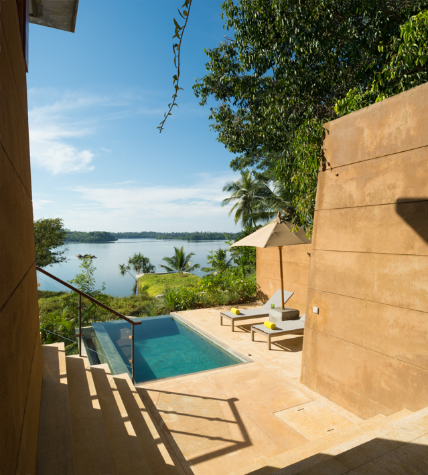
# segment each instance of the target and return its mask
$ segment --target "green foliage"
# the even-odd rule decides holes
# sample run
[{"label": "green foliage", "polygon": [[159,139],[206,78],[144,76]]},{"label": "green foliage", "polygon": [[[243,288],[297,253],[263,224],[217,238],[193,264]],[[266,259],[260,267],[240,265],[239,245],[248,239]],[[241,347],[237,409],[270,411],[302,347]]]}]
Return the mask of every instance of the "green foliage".
[{"label": "green foliage", "polygon": [[80,266],[81,272],[75,276],[75,278],[69,281],[71,284],[75,284],[78,289],[87,294],[96,298],[99,295],[104,292],[105,288],[105,283],[102,283],[102,289],[95,289],[95,282],[96,280],[94,276],[96,269],[91,258],[87,257],[82,259]]},{"label": "green foliage", "polygon": [[[251,246],[240,246],[238,247],[231,247],[228,252],[230,252],[234,262],[238,267],[241,276],[244,277],[248,274],[253,273],[256,267],[256,248]],[[244,230],[239,238],[234,240],[232,239],[226,241],[229,246],[252,233],[257,229],[249,227]]]},{"label": "green foliage", "polygon": [[177,271],[181,273],[184,272],[190,272],[200,267],[200,264],[194,264],[193,266],[190,260],[194,253],[192,252],[187,255],[185,253],[183,245],[181,248],[174,247],[174,255],[171,257],[164,257],[163,260],[169,265],[159,265],[163,268],[170,272]]},{"label": "green foliage", "polygon": [[196,287],[201,278],[198,276],[192,274],[174,273],[175,274],[153,275],[144,275],[138,279],[139,285],[139,294],[143,291],[147,292],[148,295],[153,297],[161,294],[165,292],[167,288],[174,289],[192,287]]},{"label": "green foliage", "polygon": [[400,36],[393,36],[390,42],[379,46],[379,51],[385,54],[387,61],[380,73],[375,71],[373,81],[370,88],[364,88],[360,86],[350,89],[344,98],[337,101],[335,108],[337,115],[342,116],[424,83],[428,81],[428,12],[424,11],[412,17],[400,27]]},{"label": "green foliage", "polygon": [[[225,27],[233,32],[233,39],[228,38],[217,47],[206,51],[208,57],[207,74],[194,85],[194,91],[203,106],[212,97],[218,104],[210,109],[209,118],[220,142],[231,152],[237,155],[230,165],[235,170],[257,169],[267,179],[282,183],[285,209],[293,222],[311,232],[318,169],[322,162],[321,143],[324,123],[336,117],[334,107],[353,87],[365,91],[371,86],[374,72],[382,71],[391,60],[377,45],[388,45],[391,38],[398,35],[399,27],[428,4],[426,1],[400,0],[359,0],[355,1],[343,0],[227,0],[222,4]],[[418,42],[418,68],[425,49]],[[398,69],[404,64],[397,60]],[[412,60],[416,65],[416,55]]]},{"label": "green foliage", "polygon": [[211,267],[201,269],[205,272],[215,272],[219,273],[223,272],[231,267],[232,259],[227,259],[227,250],[219,248],[218,250],[214,250],[209,253],[207,260]]},{"label": "green foliage", "polygon": [[[173,232],[169,233],[155,232],[120,232],[118,233],[111,233],[116,237],[120,239],[127,239],[146,238],[166,240],[176,240],[199,241],[224,240],[226,232]],[[229,236],[234,237],[238,237],[240,233],[229,233]]]},{"label": "green foliage", "polygon": [[288,216],[290,221],[307,230],[308,237],[312,235],[313,219],[314,214],[318,174],[319,168],[323,161],[322,148],[324,133],[323,121],[316,119],[304,120],[296,131],[292,144],[294,159],[290,161],[286,155],[278,160],[275,169],[276,182],[280,192],[279,196],[284,204],[284,211]]},{"label": "green foliage", "polygon": [[65,242],[74,242],[95,243],[110,242],[117,241],[117,238],[113,234],[106,232],[99,231],[89,232],[67,231]]},{"label": "green foliage", "polygon": [[223,305],[229,305],[247,302],[255,300],[255,297],[257,288],[255,276],[244,278],[243,279],[238,269],[227,269],[226,271],[216,275],[204,276],[200,281],[196,288],[191,288],[167,289],[162,298],[163,308],[166,312],[186,310],[198,308],[205,308]]},{"label": "green foliage", "polygon": [[60,251],[53,252],[53,250],[64,245],[66,232],[63,226],[63,221],[60,217],[53,219],[41,219],[34,221],[34,230],[36,259],[36,266],[43,267],[66,261],[68,259],[63,255],[67,252],[67,248]]},{"label": "green foliage", "polygon": [[[76,307],[78,304],[78,298],[76,293],[39,291],[39,308],[42,343],[46,344],[64,341],[68,345],[73,345],[69,340],[75,341],[75,330],[78,326],[78,315]],[[108,295],[102,294],[97,295],[97,299],[111,308],[126,316],[142,317],[147,315],[146,308],[152,303],[153,299],[145,292],[141,292],[139,296],[123,297],[113,297]],[[82,322],[83,326],[90,326],[92,322],[117,320],[116,316],[82,297]]]}]

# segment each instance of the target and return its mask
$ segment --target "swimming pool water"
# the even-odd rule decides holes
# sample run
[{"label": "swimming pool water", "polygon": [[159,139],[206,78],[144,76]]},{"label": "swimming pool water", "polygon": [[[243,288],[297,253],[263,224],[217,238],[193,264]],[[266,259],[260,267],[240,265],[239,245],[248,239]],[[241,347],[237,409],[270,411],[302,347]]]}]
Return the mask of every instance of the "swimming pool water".
[{"label": "swimming pool water", "polygon": [[[196,332],[176,318],[169,315],[141,318],[142,324],[135,327],[135,381],[139,382],[192,373],[242,363],[243,361]],[[131,355],[131,324],[121,321],[113,321],[92,324],[96,334],[97,346],[101,346],[105,354],[109,359],[109,365],[114,373],[124,372],[126,368],[130,373],[129,362]],[[125,369],[123,362],[127,365]]]}]

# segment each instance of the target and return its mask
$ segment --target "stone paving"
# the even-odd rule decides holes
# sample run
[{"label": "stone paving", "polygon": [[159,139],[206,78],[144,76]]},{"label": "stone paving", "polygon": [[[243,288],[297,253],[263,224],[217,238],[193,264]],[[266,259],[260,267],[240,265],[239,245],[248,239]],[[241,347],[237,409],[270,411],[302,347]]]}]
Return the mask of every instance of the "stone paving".
[{"label": "stone paving", "polygon": [[229,321],[220,326],[219,314],[222,308],[212,308],[180,312],[182,318],[252,360],[248,363],[195,374],[139,384],[137,388],[144,398],[149,395],[165,426],[195,474],[224,474],[232,472],[246,473],[245,467],[258,460],[268,458],[322,437],[337,428],[359,422],[359,418],[308,389],[300,383],[300,374],[303,332],[276,337],[272,344],[272,349],[268,352],[265,338],[256,335],[256,341],[252,343],[250,329],[252,323],[262,323],[263,319],[243,321],[236,325],[232,334]]}]

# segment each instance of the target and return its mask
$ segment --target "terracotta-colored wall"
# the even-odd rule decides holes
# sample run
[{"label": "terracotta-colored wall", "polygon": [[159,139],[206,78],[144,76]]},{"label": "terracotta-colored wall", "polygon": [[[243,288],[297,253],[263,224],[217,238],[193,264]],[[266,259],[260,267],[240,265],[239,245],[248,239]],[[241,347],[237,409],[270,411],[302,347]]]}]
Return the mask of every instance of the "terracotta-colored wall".
[{"label": "terracotta-colored wall", "polygon": [[[303,244],[283,247],[282,251],[283,265],[284,290],[295,292],[286,305],[293,308],[299,309],[302,315],[306,309],[310,262],[311,244]],[[280,278],[279,255],[278,248],[256,248],[257,258],[256,262],[257,274],[257,283],[260,291],[269,299],[280,287]]]},{"label": "terracotta-colored wall", "polygon": [[38,310],[33,227],[26,88],[26,66],[24,61],[19,30],[15,0],[0,0],[0,270],[0,319],[1,325],[0,360],[0,472],[7,474],[36,474],[37,447],[42,375],[40,336],[38,326]]},{"label": "terracotta-colored wall", "polygon": [[[311,263],[306,325],[303,352],[302,383],[362,417],[369,417],[379,413],[388,414],[406,408],[414,411],[428,406],[428,83],[329,123],[324,146],[329,168],[319,173]],[[319,316],[312,312],[313,306],[320,307]]]}]

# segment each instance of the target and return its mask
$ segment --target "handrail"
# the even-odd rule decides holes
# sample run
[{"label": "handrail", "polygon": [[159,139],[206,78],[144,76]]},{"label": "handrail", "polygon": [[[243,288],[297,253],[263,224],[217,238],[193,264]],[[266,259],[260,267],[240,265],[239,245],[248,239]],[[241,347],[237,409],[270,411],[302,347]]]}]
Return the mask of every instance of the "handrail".
[{"label": "handrail", "polygon": [[70,289],[81,295],[89,300],[114,314],[120,318],[125,320],[133,325],[140,325],[141,321],[136,322],[128,318],[116,311],[87,294],[81,291],[73,286],[51,274],[40,267],[36,266],[36,269]]},{"label": "handrail", "polygon": [[135,372],[134,361],[134,335],[135,337],[134,326],[137,325],[141,325],[142,321],[134,321],[128,318],[104,304],[91,296],[83,292],[66,282],[51,274],[40,267],[36,266],[36,269],[49,277],[75,292],[79,295],[79,303],[77,307],[79,315],[79,356],[82,357],[81,348],[82,329],[81,324],[81,311],[82,307],[81,302],[81,298],[82,296],[99,306],[112,313],[118,317],[132,324],[131,331],[131,336],[129,337],[132,341],[131,346],[131,359],[130,361],[132,369],[132,382],[135,383],[135,379],[134,376]]}]

